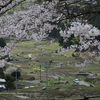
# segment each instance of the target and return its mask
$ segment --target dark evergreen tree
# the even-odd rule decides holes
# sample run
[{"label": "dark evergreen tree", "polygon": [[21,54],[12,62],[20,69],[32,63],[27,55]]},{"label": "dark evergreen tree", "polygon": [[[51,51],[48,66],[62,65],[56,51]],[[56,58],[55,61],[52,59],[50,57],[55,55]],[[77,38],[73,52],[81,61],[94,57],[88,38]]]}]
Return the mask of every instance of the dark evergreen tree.
[{"label": "dark evergreen tree", "polygon": [[20,71],[15,71],[11,73],[11,76],[16,77],[17,74],[17,80],[21,75]]},{"label": "dark evergreen tree", "polygon": [[5,47],[6,46],[6,42],[4,38],[0,38],[0,47]]},{"label": "dark evergreen tree", "polygon": [[4,78],[4,75],[3,68],[0,68],[0,78]]}]

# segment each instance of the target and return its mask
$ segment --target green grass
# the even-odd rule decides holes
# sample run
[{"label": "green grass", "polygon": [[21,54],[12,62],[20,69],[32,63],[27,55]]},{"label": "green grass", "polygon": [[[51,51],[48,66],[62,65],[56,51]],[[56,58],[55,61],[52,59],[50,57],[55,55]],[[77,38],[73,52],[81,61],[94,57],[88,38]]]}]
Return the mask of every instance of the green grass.
[{"label": "green grass", "polygon": [[33,69],[29,69],[21,68],[21,72],[31,72],[32,70]]},{"label": "green grass", "polygon": [[32,92],[37,91],[39,91],[43,88],[41,87],[33,87],[33,88],[21,89],[17,91],[21,92],[25,91],[23,92],[28,91],[34,91]]},{"label": "green grass", "polygon": [[34,49],[24,48],[15,48],[12,52],[13,54],[25,52],[31,52],[31,53],[35,51]]},{"label": "green grass", "polygon": [[[18,84],[28,86],[34,86],[34,84],[25,82],[18,82]],[[19,89],[19,91],[20,91],[20,90]]]},{"label": "green grass", "polygon": [[34,41],[34,40],[29,41],[31,40],[27,41],[22,41],[17,44],[16,43],[16,47],[26,47],[24,48],[28,47],[26,48],[31,48],[35,46],[34,44],[38,42]]},{"label": "green grass", "polygon": [[0,97],[3,98],[4,98],[4,100],[9,98],[12,99],[18,98],[14,95],[12,94],[11,94],[0,94]]},{"label": "green grass", "polygon": [[67,51],[63,53],[57,53],[54,55],[63,55],[67,57],[72,57],[72,52],[73,54],[74,50],[70,50],[68,51]]},{"label": "green grass", "polygon": [[50,44],[52,45],[45,46],[42,48],[49,52],[52,52],[56,50],[62,46],[59,46],[59,44]]}]

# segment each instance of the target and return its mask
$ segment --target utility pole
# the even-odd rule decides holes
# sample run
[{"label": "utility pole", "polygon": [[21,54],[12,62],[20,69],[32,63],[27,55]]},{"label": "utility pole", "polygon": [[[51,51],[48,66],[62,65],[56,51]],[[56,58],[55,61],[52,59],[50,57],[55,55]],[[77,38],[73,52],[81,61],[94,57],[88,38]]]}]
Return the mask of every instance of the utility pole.
[{"label": "utility pole", "polygon": [[40,82],[41,80],[41,64],[40,66]]},{"label": "utility pole", "polygon": [[46,86],[48,86],[48,62],[46,62]]},{"label": "utility pole", "polygon": [[16,72],[16,95],[18,93],[17,88],[17,69]]}]

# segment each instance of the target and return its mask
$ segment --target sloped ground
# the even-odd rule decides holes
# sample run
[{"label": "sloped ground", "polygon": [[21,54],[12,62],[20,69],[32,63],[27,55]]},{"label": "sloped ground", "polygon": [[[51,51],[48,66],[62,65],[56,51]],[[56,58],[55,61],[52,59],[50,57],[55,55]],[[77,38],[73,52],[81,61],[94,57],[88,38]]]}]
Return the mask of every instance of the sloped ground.
[{"label": "sloped ground", "polygon": [[[40,88],[38,91],[36,88],[23,90],[23,89],[18,92],[28,93],[32,93],[33,95],[34,91],[37,95],[37,98],[41,99],[44,98],[65,98],[78,97],[78,96],[82,97],[85,95],[99,95],[100,91],[99,89],[100,85],[98,84],[100,84],[99,79],[100,81],[99,66],[99,62],[96,61],[88,64],[88,63],[84,66],[83,67],[85,57],[87,61],[88,57],[89,59],[89,55],[87,55],[87,53],[80,54],[80,57],[71,57],[71,55],[73,52],[74,51],[70,51],[63,53],[54,53],[54,51],[61,47],[56,43],[52,43],[52,46],[50,43],[50,39],[46,45],[46,40],[44,40],[42,41],[37,43],[33,41],[27,41],[21,42],[18,44],[16,46],[13,50],[12,52],[13,54],[13,58],[14,60],[10,62],[15,64],[19,66],[21,73],[20,81],[21,80],[25,80],[35,77],[36,80],[40,80],[40,78],[43,82],[42,81],[41,85],[34,85],[40,87]],[[89,83],[94,82],[95,87],[87,87],[83,85],[78,85],[73,83],[73,79],[78,78],[81,80],[85,80],[87,78],[83,76],[77,77],[75,74],[79,72],[80,70],[85,72],[87,73],[91,72],[93,75],[97,74],[98,79],[94,81],[89,82]],[[48,85],[50,85],[50,88],[46,88],[48,89],[42,91],[41,88],[46,85],[46,70],[47,70],[48,74]],[[29,83],[25,83],[19,82],[19,84],[31,85]],[[62,82],[64,82],[69,82],[66,84]],[[64,89],[61,87],[65,86]],[[48,69],[45,67],[48,66]],[[49,62],[49,64],[46,63]],[[50,44],[50,48],[49,46]],[[83,59],[82,57],[83,55]],[[29,56],[30,55],[32,56]]]}]

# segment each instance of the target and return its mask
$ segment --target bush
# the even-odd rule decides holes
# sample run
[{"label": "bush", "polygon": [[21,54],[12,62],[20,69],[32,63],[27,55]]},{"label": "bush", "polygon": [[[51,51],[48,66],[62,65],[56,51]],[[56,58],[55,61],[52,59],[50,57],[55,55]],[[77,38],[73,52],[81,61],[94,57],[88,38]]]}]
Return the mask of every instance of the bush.
[{"label": "bush", "polygon": [[15,89],[15,83],[14,85],[15,78],[9,75],[7,75],[5,76],[6,84],[5,85],[7,90],[11,89]]},{"label": "bush", "polygon": [[5,78],[6,82],[14,82],[15,80],[15,78],[10,75],[6,75]]},{"label": "bush", "polygon": [[11,73],[11,76],[16,77],[16,73],[17,74],[17,78],[19,78],[21,75],[19,71],[15,71]]},{"label": "bush", "polygon": [[4,78],[4,73],[2,68],[0,68],[0,78]]},{"label": "bush", "polygon": [[5,47],[6,46],[6,42],[4,38],[0,38],[0,45],[1,47]]},{"label": "bush", "polygon": [[15,85],[14,82],[7,82],[6,84],[6,88],[7,90],[11,89],[15,89]]},{"label": "bush", "polygon": [[74,52],[72,55],[72,57],[79,57],[81,55],[77,52]]}]

